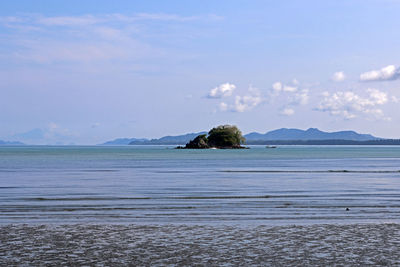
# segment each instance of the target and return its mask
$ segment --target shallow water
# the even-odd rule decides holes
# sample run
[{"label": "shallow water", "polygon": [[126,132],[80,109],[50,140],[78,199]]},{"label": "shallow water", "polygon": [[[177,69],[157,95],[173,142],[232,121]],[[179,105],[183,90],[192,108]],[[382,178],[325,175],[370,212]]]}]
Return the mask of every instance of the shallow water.
[{"label": "shallow water", "polygon": [[225,224],[254,225],[269,224],[278,225],[287,224],[400,222],[400,146],[282,146],[275,149],[267,149],[262,146],[255,146],[248,150],[177,150],[163,146],[123,146],[119,147],[85,146],[57,147],[45,146],[22,146],[18,147],[0,147],[0,223],[48,223],[62,224],[66,223],[169,224]]}]

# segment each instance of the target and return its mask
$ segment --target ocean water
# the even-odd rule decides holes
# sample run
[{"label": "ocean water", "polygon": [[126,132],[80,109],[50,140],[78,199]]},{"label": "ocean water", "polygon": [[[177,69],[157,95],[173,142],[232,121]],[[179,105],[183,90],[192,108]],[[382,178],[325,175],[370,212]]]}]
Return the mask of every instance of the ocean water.
[{"label": "ocean water", "polygon": [[247,150],[178,150],[165,146],[59,146],[5,146],[0,148],[0,224],[22,223],[37,224],[95,223],[128,224],[210,224],[269,225],[339,223],[400,222],[400,147],[392,146],[282,146],[270,150],[262,146],[254,146]]}]

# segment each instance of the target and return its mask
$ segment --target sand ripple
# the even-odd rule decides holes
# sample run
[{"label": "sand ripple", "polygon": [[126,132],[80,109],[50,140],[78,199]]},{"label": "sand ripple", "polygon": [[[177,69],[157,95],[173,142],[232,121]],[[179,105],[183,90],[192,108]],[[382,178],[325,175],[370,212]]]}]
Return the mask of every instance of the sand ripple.
[{"label": "sand ripple", "polygon": [[164,266],[168,265],[173,266],[282,266],[343,266],[388,266],[400,265],[400,255],[398,251],[400,244],[400,224],[354,224],[347,225],[275,226],[256,226],[252,227],[173,225],[152,226],[134,225],[65,225],[61,226],[41,225],[8,225],[0,227],[0,266],[55,266],[59,265],[70,266]]}]

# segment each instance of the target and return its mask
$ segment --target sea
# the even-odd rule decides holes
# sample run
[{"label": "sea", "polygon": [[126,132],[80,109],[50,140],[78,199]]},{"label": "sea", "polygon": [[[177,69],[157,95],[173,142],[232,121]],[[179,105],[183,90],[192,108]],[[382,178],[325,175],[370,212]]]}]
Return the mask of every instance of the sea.
[{"label": "sea", "polygon": [[0,224],[123,224],[270,225],[303,225],[327,223],[349,224],[356,223],[400,223],[400,146],[279,146],[273,149],[262,146],[252,146],[248,149],[234,150],[194,150],[176,149],[172,146],[1,146],[0,151]]}]

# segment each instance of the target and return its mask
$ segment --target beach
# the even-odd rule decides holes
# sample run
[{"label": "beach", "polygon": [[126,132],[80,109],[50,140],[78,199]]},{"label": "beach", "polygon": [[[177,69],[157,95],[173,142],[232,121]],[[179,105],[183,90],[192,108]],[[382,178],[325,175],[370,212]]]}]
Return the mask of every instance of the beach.
[{"label": "beach", "polygon": [[350,224],[344,225],[328,224],[301,226],[258,226],[254,227],[232,226],[176,225],[107,225],[101,224],[71,225],[6,225],[0,227],[0,266],[7,266],[132,266],[286,266],[394,266],[400,264],[398,249],[400,242],[400,224]]}]

